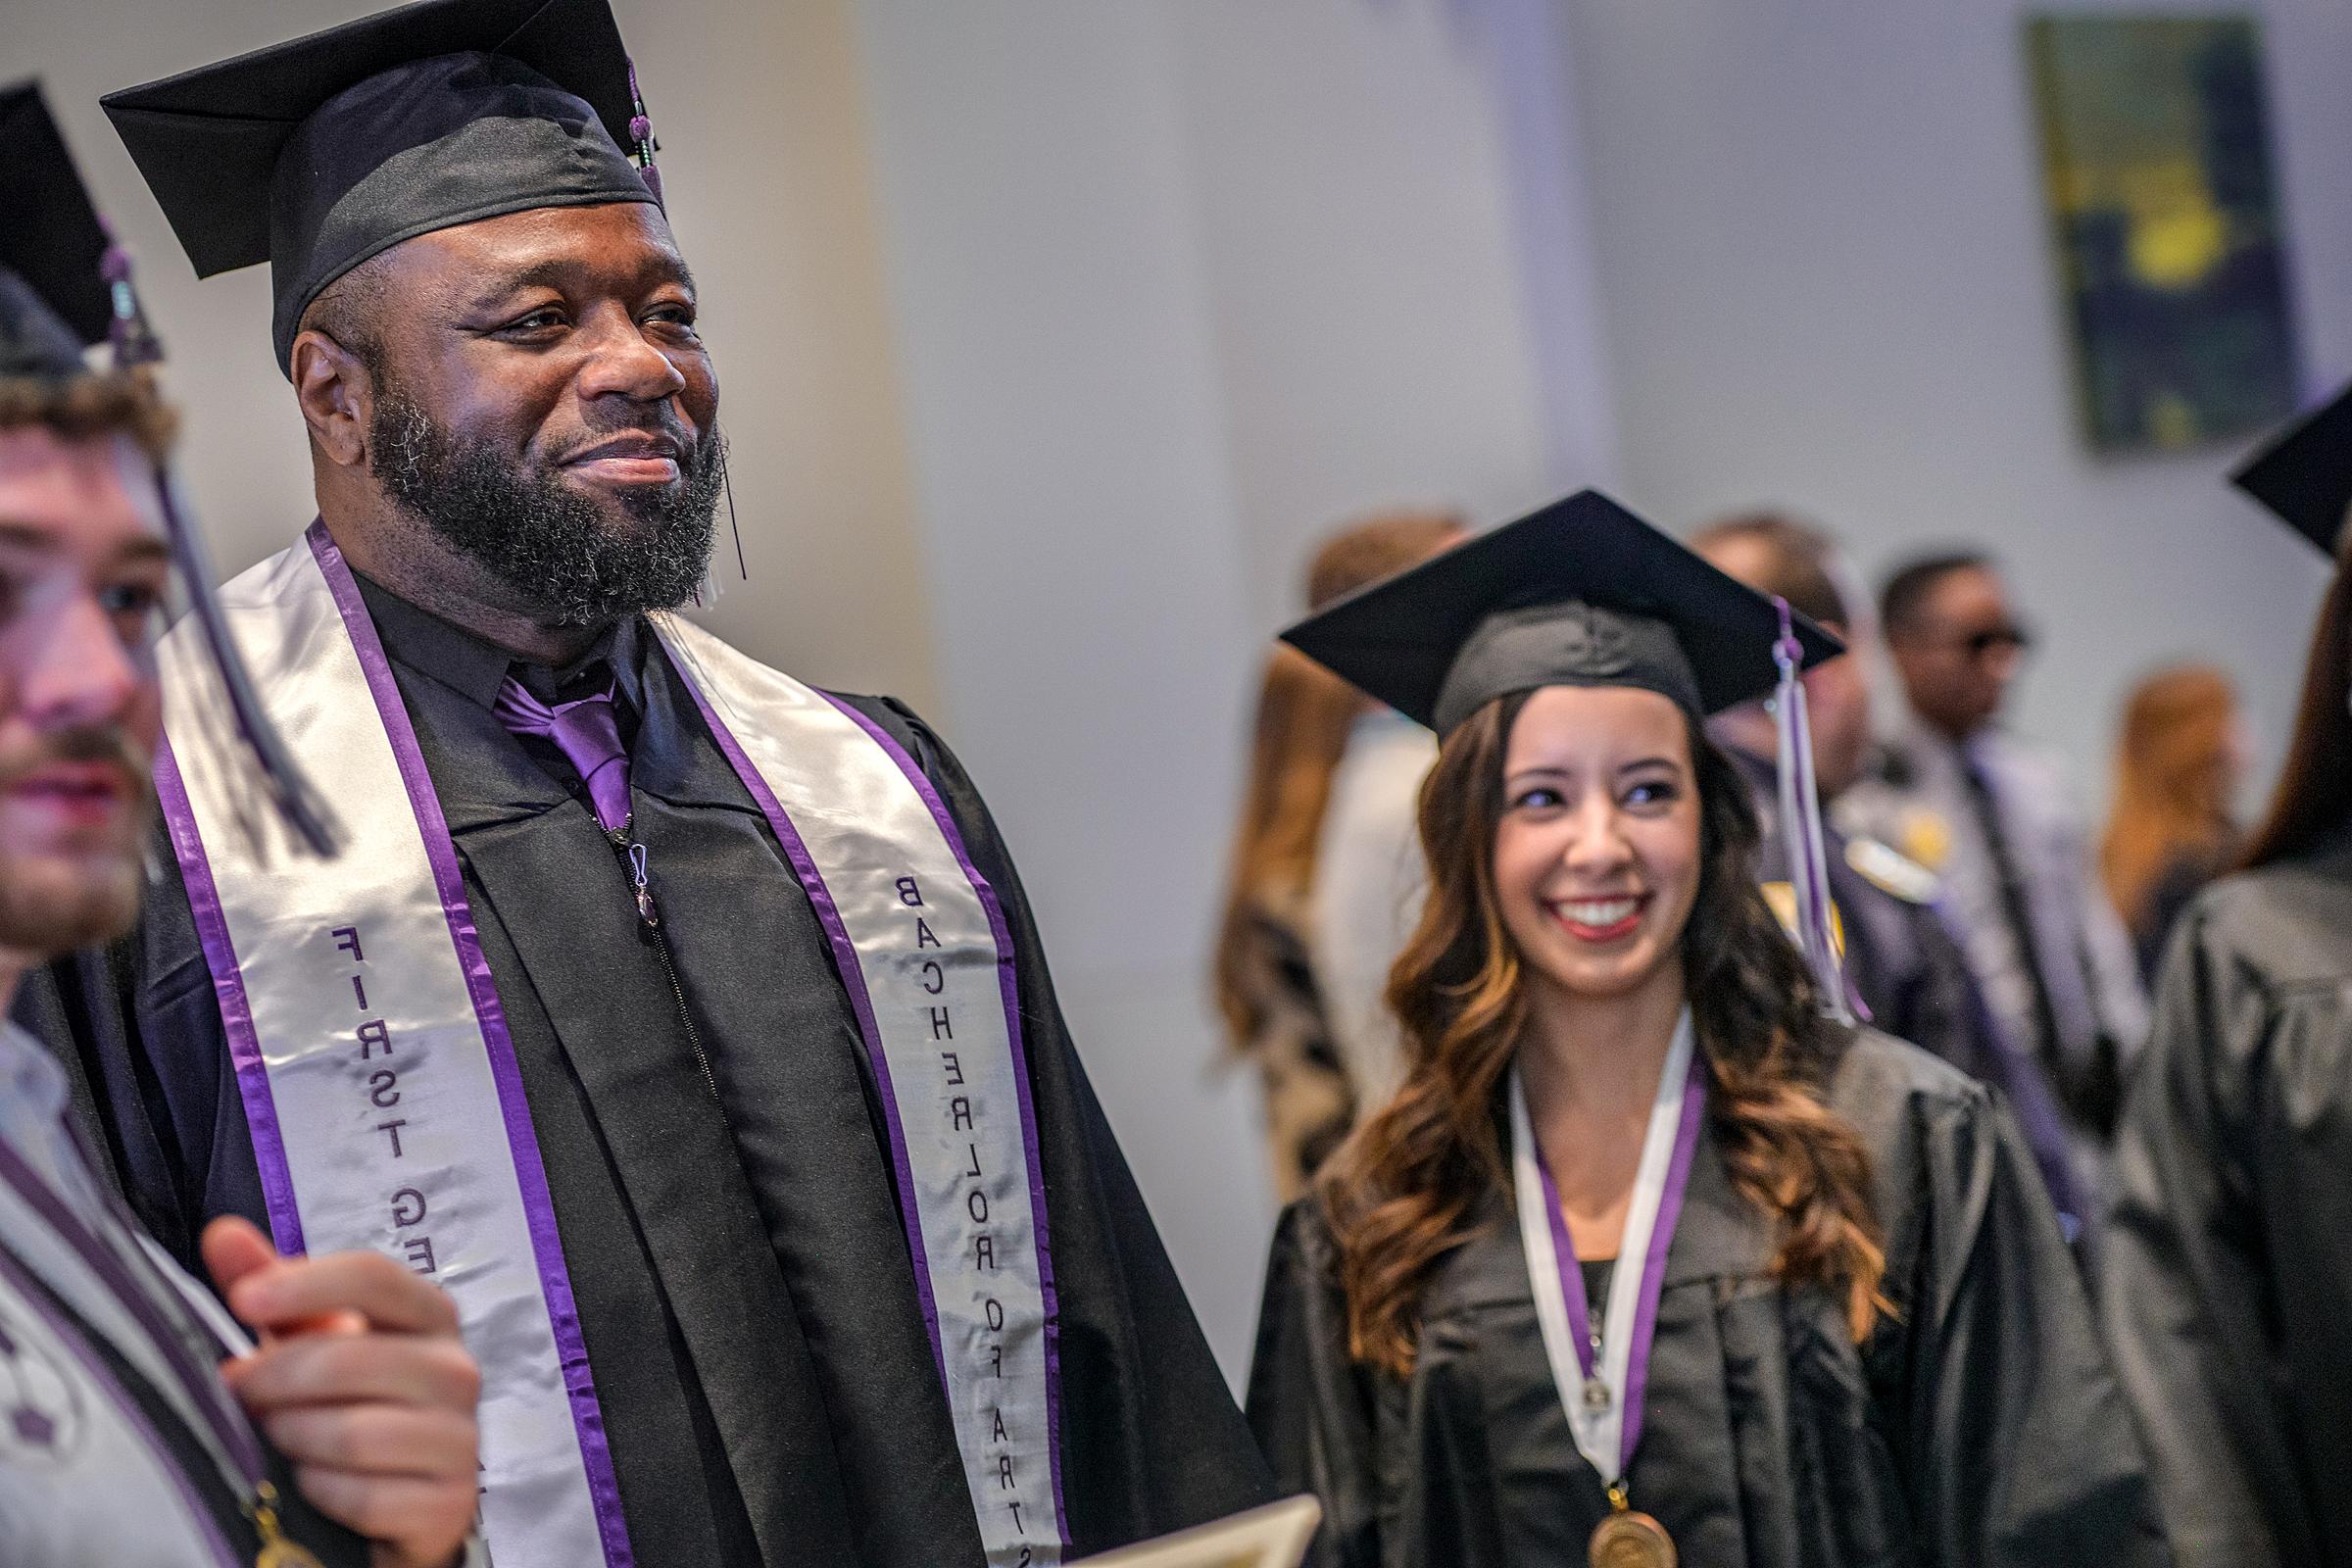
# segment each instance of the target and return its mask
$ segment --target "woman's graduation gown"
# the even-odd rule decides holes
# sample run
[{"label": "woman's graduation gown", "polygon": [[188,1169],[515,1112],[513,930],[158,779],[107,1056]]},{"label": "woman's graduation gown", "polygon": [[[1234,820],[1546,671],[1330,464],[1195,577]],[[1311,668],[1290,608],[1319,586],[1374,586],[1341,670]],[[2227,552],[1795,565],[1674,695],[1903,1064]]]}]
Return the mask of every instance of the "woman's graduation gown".
[{"label": "woman's graduation gown", "polygon": [[[1690,1568],[1940,1564],[1997,1565],[2149,1564],[2165,1562],[2129,1416],[2094,1337],[2078,1277],[2022,1137],[1987,1090],[1914,1048],[1866,1032],[1856,1037],[1834,1074],[1829,1099],[1869,1147],[1889,1255],[1886,1289],[1896,1304],[1861,1348],[1851,1344],[1838,1299],[1816,1287],[1784,1287],[1769,1274],[1774,1236],[1765,1217],[1734,1191],[1712,1139],[1702,1139],[1670,1252],[1655,1331],[1642,1434],[1628,1476],[1633,1502],[1666,1526]],[[1314,1568],[1576,1566],[1608,1506],[1601,1478],[1578,1451],[1550,1374],[1508,1195],[1495,1194],[1477,1235],[1439,1264],[1424,1298],[1417,1365],[1402,1379],[1350,1362],[1333,1239],[1313,1199],[1287,1210],[1275,1244],[1248,1410],[1283,1487],[1317,1492],[1327,1508]]]},{"label": "woman's graduation gown", "polygon": [[2160,1499],[2182,1568],[2311,1568],[2352,1561],[2352,829],[2342,829],[2307,853],[2212,885],[2183,917],[2163,968],[2155,1024],[2128,1102],[2115,1159],[2119,1189],[2102,1252],[2104,1307],[2120,1377],[2141,1419]]}]

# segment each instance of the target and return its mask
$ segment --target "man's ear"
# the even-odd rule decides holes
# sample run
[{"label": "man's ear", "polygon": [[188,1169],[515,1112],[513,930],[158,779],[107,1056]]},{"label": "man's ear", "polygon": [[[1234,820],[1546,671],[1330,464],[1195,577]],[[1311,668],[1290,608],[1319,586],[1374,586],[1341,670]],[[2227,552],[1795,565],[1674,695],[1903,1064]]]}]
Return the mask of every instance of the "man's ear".
[{"label": "man's ear", "polygon": [[322,331],[313,328],[300,331],[290,352],[291,375],[299,406],[315,445],[336,466],[353,468],[365,463],[376,390],[371,376],[361,359]]}]

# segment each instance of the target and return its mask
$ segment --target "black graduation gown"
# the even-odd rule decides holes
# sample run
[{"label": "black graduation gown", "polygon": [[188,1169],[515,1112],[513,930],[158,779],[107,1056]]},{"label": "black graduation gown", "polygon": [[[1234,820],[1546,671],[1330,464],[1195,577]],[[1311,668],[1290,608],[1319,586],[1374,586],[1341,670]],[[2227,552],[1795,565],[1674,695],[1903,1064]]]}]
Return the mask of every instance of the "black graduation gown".
[{"label": "black graduation gown", "polygon": [[[851,1561],[920,1568],[981,1560],[977,1526],[919,1308],[869,1065],[814,911],[648,628],[625,621],[606,646],[629,710],[635,819],[684,992],[718,1093],[704,1081],[656,950],[644,940],[620,863],[564,768],[526,752],[490,710],[508,660],[496,650],[363,581],[449,825],[520,1065],[638,1560],[680,1565]],[[893,701],[850,699],[916,758],[954,813],[977,866],[1001,897],[1013,936],[1058,1290],[1066,1523],[1080,1550],[1101,1549],[1264,1501],[1266,1476],[1085,1076],[1054,997],[1033,921],[1005,850],[968,777],[930,729]],[[27,1003],[26,1015],[67,1019],[129,1194],[149,1227],[184,1259],[209,1216],[265,1213],[254,1152],[183,886],[168,868],[128,945],[57,972],[58,994]]]},{"label": "black graduation gown", "polygon": [[2143,1424],[2160,1499],[2183,1568],[2311,1568],[2352,1561],[2352,830],[2342,829],[2309,853],[2221,881],[2205,891],[2184,916],[2162,970],[2152,1032],[2128,1099],[2115,1155],[2117,1195],[2105,1237],[2103,1307],[2121,1379]]},{"label": "black graduation gown", "polygon": [[[2134,1435],[2094,1335],[2079,1280],[2021,1137],[1989,1092],[1913,1048],[1865,1031],[1843,1055],[1828,1098],[1870,1149],[1888,1250],[1887,1290],[1899,1308],[1857,1349],[1830,1294],[1773,1280],[1769,1225],[1732,1187],[1711,1138],[1701,1143],[1673,1243],[1656,1323],[1642,1436],[1628,1476],[1633,1502],[1664,1523],[1691,1568],[2163,1563]],[[1608,1509],[1602,1479],[1578,1452],[1550,1376],[1509,1197],[1493,1194],[1477,1236],[1440,1263],[1425,1296],[1416,1368],[1404,1380],[1349,1362],[1333,1238],[1312,1199],[1287,1210],[1275,1243],[1249,1398],[1250,1416],[1283,1486],[1316,1491],[1328,1510],[1314,1568],[1530,1568],[1583,1563],[1591,1534]]]}]

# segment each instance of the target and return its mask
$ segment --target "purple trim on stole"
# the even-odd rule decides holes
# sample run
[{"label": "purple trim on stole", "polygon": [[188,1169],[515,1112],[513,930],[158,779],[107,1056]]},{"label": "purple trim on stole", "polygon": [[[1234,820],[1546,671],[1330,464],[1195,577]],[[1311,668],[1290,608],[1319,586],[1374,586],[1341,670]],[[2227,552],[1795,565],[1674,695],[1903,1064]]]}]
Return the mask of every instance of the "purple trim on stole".
[{"label": "purple trim on stole", "polygon": [[1555,1258],[1555,1267],[1560,1276],[1568,1320],[1580,1370],[1588,1380],[1596,1375],[1595,1355],[1592,1343],[1590,1309],[1573,1242],[1565,1222],[1561,1200],[1538,1141],[1536,1145],[1536,1158]]},{"label": "purple trim on stole", "polygon": [[237,960],[202,838],[168,735],[160,740],[152,771],[160,804],[191,907],[194,923],[211,975],[239,1092],[243,1102],[273,1241],[281,1255],[301,1255],[307,1250],[274,1102]]},{"label": "purple trim on stole", "polygon": [[[1635,1453],[1642,1428],[1648,1360],[1668,1258],[1703,1121],[1706,1076],[1704,1057],[1694,1042],[1674,1148],[1648,1244],[1634,1320],[1620,1428],[1619,1475],[1601,1478],[1610,1485],[1623,1479]],[[1530,1130],[1563,1295],[1580,1368],[1589,1380],[1596,1374],[1588,1304],[1578,1258],[1565,1222],[1558,1191],[1533,1132],[1532,1117]],[[1579,1391],[1563,1391],[1565,1397],[1580,1397]]]},{"label": "purple trim on stole", "polygon": [[507,1024],[465,892],[456,852],[390,664],[350,569],[321,521],[315,521],[304,535],[326,580],[362,666],[407,789],[486,1048],[571,1408],[607,1563],[612,1568],[633,1568],[634,1559],[621,1509],[621,1500],[535,1134]]},{"label": "purple trim on stole", "polygon": [[222,1534],[218,1520],[181,1467],[177,1455],[166,1445],[140,1405],[120,1383],[74,1323],[64,1319],[50,1300],[47,1293],[6,1248],[0,1248],[0,1274],[80,1362],[89,1378],[103,1391],[135,1434],[143,1439],[177,1491],[190,1513],[199,1521],[216,1559],[225,1568],[243,1568],[240,1557]]},{"label": "purple trim on stole", "polygon": [[1621,1469],[1629,1467],[1642,1430],[1649,1356],[1672,1239],[1677,1227],[1704,1117],[1706,1073],[1704,1054],[1694,1044],[1677,1137],[1657,1215],[1651,1233],[1629,1356],[1625,1410],[1621,1430]]},{"label": "purple trim on stole", "polygon": [[1015,948],[998,897],[971,858],[956,821],[921,766],[878,724],[830,693],[823,696],[867,733],[899,766],[926,806],[987,913],[997,953],[1001,996],[1013,1061],[1036,1241],[1044,1323],[1051,1473],[1059,1529],[1065,1545],[1069,1544],[1062,1477],[1058,1300],[1053,1266],[1041,1152],[1018,999]]},{"label": "purple trim on stole", "polygon": [[821,873],[790,818],[679,658],[670,657],[670,663],[694,699],[707,727],[774,832],[790,865],[807,894],[826,935],[877,1080],[901,1200],[902,1222],[910,1250],[914,1283],[944,1394],[947,1384],[944,1350],[917,1205],[915,1185],[888,1063],[857,952]]}]

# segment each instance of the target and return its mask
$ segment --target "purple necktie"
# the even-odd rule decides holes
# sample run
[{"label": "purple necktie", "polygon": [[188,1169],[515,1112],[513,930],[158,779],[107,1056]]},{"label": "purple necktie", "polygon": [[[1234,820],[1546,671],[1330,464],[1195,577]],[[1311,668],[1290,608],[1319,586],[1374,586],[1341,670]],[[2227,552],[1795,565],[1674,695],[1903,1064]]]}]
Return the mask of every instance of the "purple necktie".
[{"label": "purple necktie", "polygon": [[584,783],[599,824],[611,835],[624,831],[631,817],[628,757],[618,731],[612,685],[599,694],[550,707],[533,694],[511,674],[503,682],[494,707],[495,714],[513,734],[547,738],[561,750]]}]

